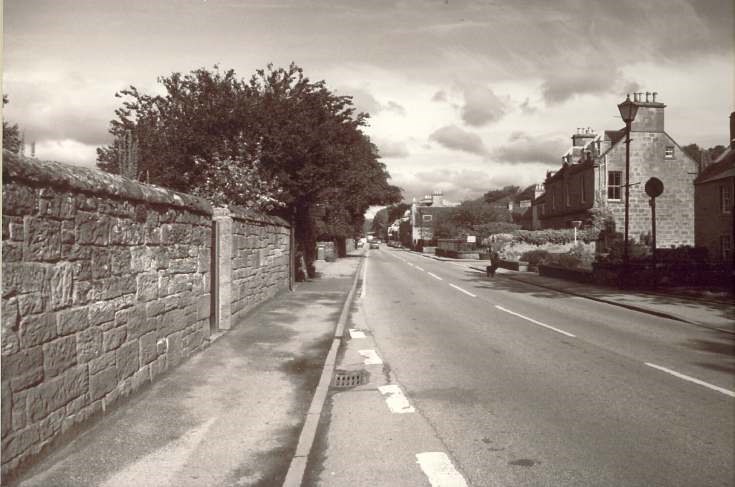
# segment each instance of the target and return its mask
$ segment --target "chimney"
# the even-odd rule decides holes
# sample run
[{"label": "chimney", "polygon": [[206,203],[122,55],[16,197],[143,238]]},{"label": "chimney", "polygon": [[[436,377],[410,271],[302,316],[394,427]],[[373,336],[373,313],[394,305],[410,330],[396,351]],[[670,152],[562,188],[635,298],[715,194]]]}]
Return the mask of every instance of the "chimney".
[{"label": "chimney", "polygon": [[638,105],[638,111],[630,129],[634,132],[640,132],[659,133],[664,131],[664,104],[656,100],[657,92],[649,92],[634,93],[634,100]]},{"label": "chimney", "polygon": [[730,116],[730,147],[735,150],[735,112],[732,112]]}]

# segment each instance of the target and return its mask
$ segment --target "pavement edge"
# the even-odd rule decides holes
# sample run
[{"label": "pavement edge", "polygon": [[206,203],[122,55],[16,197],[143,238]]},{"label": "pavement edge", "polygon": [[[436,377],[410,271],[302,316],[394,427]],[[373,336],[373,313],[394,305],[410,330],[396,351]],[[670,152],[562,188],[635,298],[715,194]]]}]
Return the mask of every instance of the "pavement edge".
[{"label": "pavement edge", "polygon": [[354,298],[362,267],[365,263],[363,257],[357,267],[351,288],[343,305],[336,327],[335,334],[324,364],[320,379],[309,407],[305,421],[300,434],[295,452],[283,483],[283,487],[300,487],[305,473],[309,454],[314,443],[319,422],[324,406],[329,387],[332,381],[338,351],[341,344],[345,326]]}]

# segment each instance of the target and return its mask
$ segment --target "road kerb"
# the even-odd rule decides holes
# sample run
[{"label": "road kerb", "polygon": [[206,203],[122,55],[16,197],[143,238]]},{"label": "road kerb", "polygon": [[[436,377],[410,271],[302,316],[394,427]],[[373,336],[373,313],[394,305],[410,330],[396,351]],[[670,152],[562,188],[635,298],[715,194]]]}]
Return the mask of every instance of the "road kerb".
[{"label": "road kerb", "polygon": [[288,472],[282,485],[286,487],[297,487],[301,486],[308,462],[308,456],[313,446],[316,436],[319,420],[321,416],[329,387],[333,377],[337,354],[341,344],[346,322],[354,299],[362,265],[364,265],[364,260],[361,260],[356,271],[351,288],[345,301],[337,324],[333,341],[325,361],[318,385],[307,413],[306,418],[299,437],[295,453],[290,463]]}]

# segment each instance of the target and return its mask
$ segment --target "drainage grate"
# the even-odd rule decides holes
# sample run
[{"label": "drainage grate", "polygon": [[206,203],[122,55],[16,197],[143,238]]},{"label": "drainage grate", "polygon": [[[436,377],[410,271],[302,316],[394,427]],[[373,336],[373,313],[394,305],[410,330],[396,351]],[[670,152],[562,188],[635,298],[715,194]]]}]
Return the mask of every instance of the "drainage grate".
[{"label": "drainage grate", "polygon": [[346,371],[344,370],[336,370],[333,381],[333,387],[340,388],[348,388],[366,384],[368,383],[369,373],[365,370]]}]

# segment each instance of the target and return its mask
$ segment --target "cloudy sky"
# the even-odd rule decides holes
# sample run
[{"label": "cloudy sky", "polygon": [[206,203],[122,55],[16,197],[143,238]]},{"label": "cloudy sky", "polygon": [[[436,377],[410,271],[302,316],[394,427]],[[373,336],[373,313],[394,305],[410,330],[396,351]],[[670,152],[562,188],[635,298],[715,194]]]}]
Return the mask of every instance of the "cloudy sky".
[{"label": "cloudy sky", "polygon": [[26,142],[36,141],[36,157],[94,166],[95,148],[111,141],[106,129],[120,100],[114,97],[115,92],[131,84],[146,92],[158,91],[156,77],[215,65],[233,69],[244,79],[270,62],[280,67],[296,61],[312,80],[324,80],[335,92],[354,96],[355,105],[372,116],[367,132],[378,146],[394,182],[403,188],[406,200],[442,189],[447,200],[460,201],[508,184],[525,185],[543,181],[546,170],[556,168],[577,127],[589,127],[598,131],[622,127],[616,106],[630,91],[656,91],[666,105],[666,130],[681,146],[693,142],[706,147],[728,143],[728,115],[733,111],[735,27],[731,0],[219,0],[4,0],[3,92],[11,97],[3,116],[24,129]]}]

